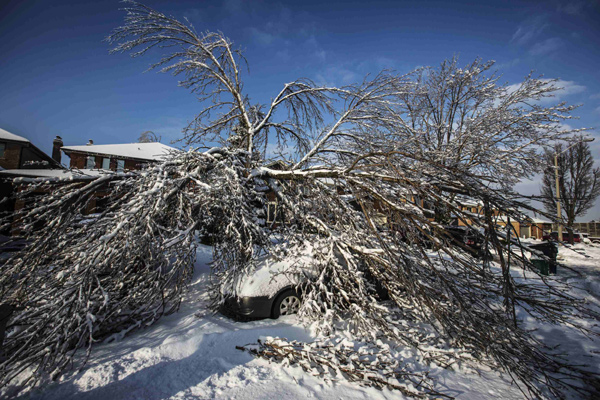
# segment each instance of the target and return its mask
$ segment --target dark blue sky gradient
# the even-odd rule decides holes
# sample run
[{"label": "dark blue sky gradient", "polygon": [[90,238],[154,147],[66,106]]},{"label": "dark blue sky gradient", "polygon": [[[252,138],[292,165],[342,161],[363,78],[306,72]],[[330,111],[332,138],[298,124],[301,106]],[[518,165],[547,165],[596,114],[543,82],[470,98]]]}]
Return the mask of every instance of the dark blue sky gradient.
[{"label": "dark blue sky gradient", "polygon": [[[582,119],[568,123],[574,127],[600,127],[600,2],[596,1],[437,1],[294,1],[286,2],[256,1],[175,1],[153,0],[144,4],[178,18],[187,17],[199,31],[220,30],[245,51],[249,66],[245,79],[245,91],[254,102],[268,102],[280,89],[283,83],[304,77],[323,83],[341,85],[360,80],[368,73],[375,73],[385,67],[405,73],[419,66],[435,65],[457,53],[464,65],[478,57],[496,60],[504,82],[517,83],[532,70],[549,78],[560,78],[566,89],[559,99],[583,105],[576,113]],[[126,54],[108,55],[109,45],[102,40],[116,27],[123,24],[122,4],[117,1],[0,0],[0,127],[26,137],[48,153],[55,135],[61,135],[66,145],[80,145],[92,138],[97,144],[134,142],[142,131],[151,130],[162,136],[163,144],[179,138],[182,129],[202,107],[193,95],[177,86],[177,78],[154,72],[143,73],[156,57],[131,58]],[[600,139],[593,144],[595,158],[600,159]],[[598,209],[591,217],[600,218]]]}]

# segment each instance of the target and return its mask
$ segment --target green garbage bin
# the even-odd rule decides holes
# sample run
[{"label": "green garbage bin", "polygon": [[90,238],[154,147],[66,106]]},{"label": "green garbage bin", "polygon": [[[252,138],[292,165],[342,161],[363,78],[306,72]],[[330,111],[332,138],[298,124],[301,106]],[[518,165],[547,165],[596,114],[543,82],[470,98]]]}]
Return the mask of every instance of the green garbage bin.
[{"label": "green garbage bin", "polygon": [[541,275],[549,275],[549,265],[548,261],[541,259],[536,259],[532,258],[531,261],[534,266],[539,269]]}]

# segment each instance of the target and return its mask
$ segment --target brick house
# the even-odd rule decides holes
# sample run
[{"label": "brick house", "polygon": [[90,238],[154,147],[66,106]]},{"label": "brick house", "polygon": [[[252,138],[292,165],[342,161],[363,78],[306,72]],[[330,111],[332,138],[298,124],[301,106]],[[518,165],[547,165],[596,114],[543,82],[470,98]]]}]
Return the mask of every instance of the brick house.
[{"label": "brick house", "polygon": [[[63,152],[70,158],[70,168],[72,172],[79,171],[87,175],[102,174],[102,170],[120,172],[138,170],[151,163],[157,162],[164,158],[168,153],[177,149],[157,142],[139,143],[116,144],[94,145],[91,139],[86,145],[72,146],[62,146],[62,143],[54,143],[54,151]],[[98,190],[88,204],[86,211],[87,214],[101,211],[104,207],[105,196],[109,193],[105,190]]]},{"label": "brick house", "polygon": [[[0,155],[0,161],[5,161],[0,170],[0,198],[8,197],[10,201],[5,201],[0,204],[0,214],[4,215],[20,209],[24,206],[27,199],[15,201],[12,196],[19,188],[21,183],[36,179],[41,179],[59,184],[63,182],[84,182],[95,179],[103,174],[102,170],[110,170],[116,172],[141,169],[145,165],[159,161],[169,152],[177,149],[158,143],[133,143],[125,144],[93,145],[92,141],[83,146],[63,146],[63,140],[58,136],[53,141],[52,157],[48,156],[24,138],[10,133],[0,129],[0,150],[4,150]],[[108,193],[105,187],[97,191],[89,202],[84,213],[89,214],[102,210],[105,198]],[[70,157],[70,170],[65,169],[60,163],[62,152]],[[12,232],[6,231],[0,234],[19,234],[13,230]]]},{"label": "brick house", "polygon": [[1,169],[6,170],[35,169],[49,169],[62,168],[59,161],[57,162],[34,145],[27,139],[0,128],[0,165]]},{"label": "brick house", "polygon": [[[483,202],[465,196],[461,196],[456,199],[460,205],[460,208],[464,213],[466,217],[464,220],[460,218],[456,218],[456,224],[459,226],[464,226],[473,224],[473,220],[469,217],[469,213],[473,219],[479,219],[484,217],[484,207]],[[492,209],[492,218],[497,227],[505,228],[507,224],[508,219],[504,213],[496,209]],[[514,219],[510,219],[510,223],[512,227],[512,234],[519,237],[521,230],[521,223]]]},{"label": "brick house", "polygon": [[[57,174],[61,174],[66,171],[55,158],[49,156],[24,137],[12,133],[0,128],[0,218],[10,213],[19,206],[12,197],[16,189],[12,178],[25,177],[37,177]],[[0,236],[10,233],[10,229],[6,229],[0,233]]]}]

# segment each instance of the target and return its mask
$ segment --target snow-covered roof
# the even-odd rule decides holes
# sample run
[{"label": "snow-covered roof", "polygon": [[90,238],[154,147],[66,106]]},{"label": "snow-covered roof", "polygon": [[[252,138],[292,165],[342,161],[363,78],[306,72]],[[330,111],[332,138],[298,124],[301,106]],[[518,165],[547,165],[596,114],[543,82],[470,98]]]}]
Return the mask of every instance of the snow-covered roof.
[{"label": "snow-covered roof", "polygon": [[532,223],[539,224],[549,224],[553,223],[551,221],[538,218],[534,217],[529,217]]},{"label": "snow-covered roof", "polygon": [[0,140],[5,139],[3,140],[8,140],[22,142],[29,142],[29,140],[23,137],[16,135],[5,130],[1,128],[0,129]]},{"label": "snow-covered roof", "polygon": [[456,199],[461,205],[466,206],[482,206],[484,205],[482,201],[480,200],[465,196],[457,196]]},{"label": "snow-covered roof", "polygon": [[150,143],[135,143],[119,144],[97,145],[63,146],[61,149],[67,154],[71,152],[78,152],[128,158],[147,160],[160,160],[167,154],[172,151],[178,151],[177,149],[157,142],[152,142]]},{"label": "snow-covered roof", "polygon": [[12,133],[0,128],[0,140],[6,140],[16,142],[20,142],[22,147],[27,147],[32,150],[35,154],[43,160],[49,163],[52,167],[57,168],[62,168],[59,162],[58,162],[37,147],[29,140],[21,136]]}]

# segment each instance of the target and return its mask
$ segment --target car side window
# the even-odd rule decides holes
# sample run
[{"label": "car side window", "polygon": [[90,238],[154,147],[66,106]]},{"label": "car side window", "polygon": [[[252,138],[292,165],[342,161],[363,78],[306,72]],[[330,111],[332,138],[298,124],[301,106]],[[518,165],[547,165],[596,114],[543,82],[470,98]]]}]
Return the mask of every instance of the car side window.
[{"label": "car side window", "polygon": [[267,223],[272,223],[276,221],[277,219],[277,202],[271,201],[267,204],[268,209],[267,210]]}]

